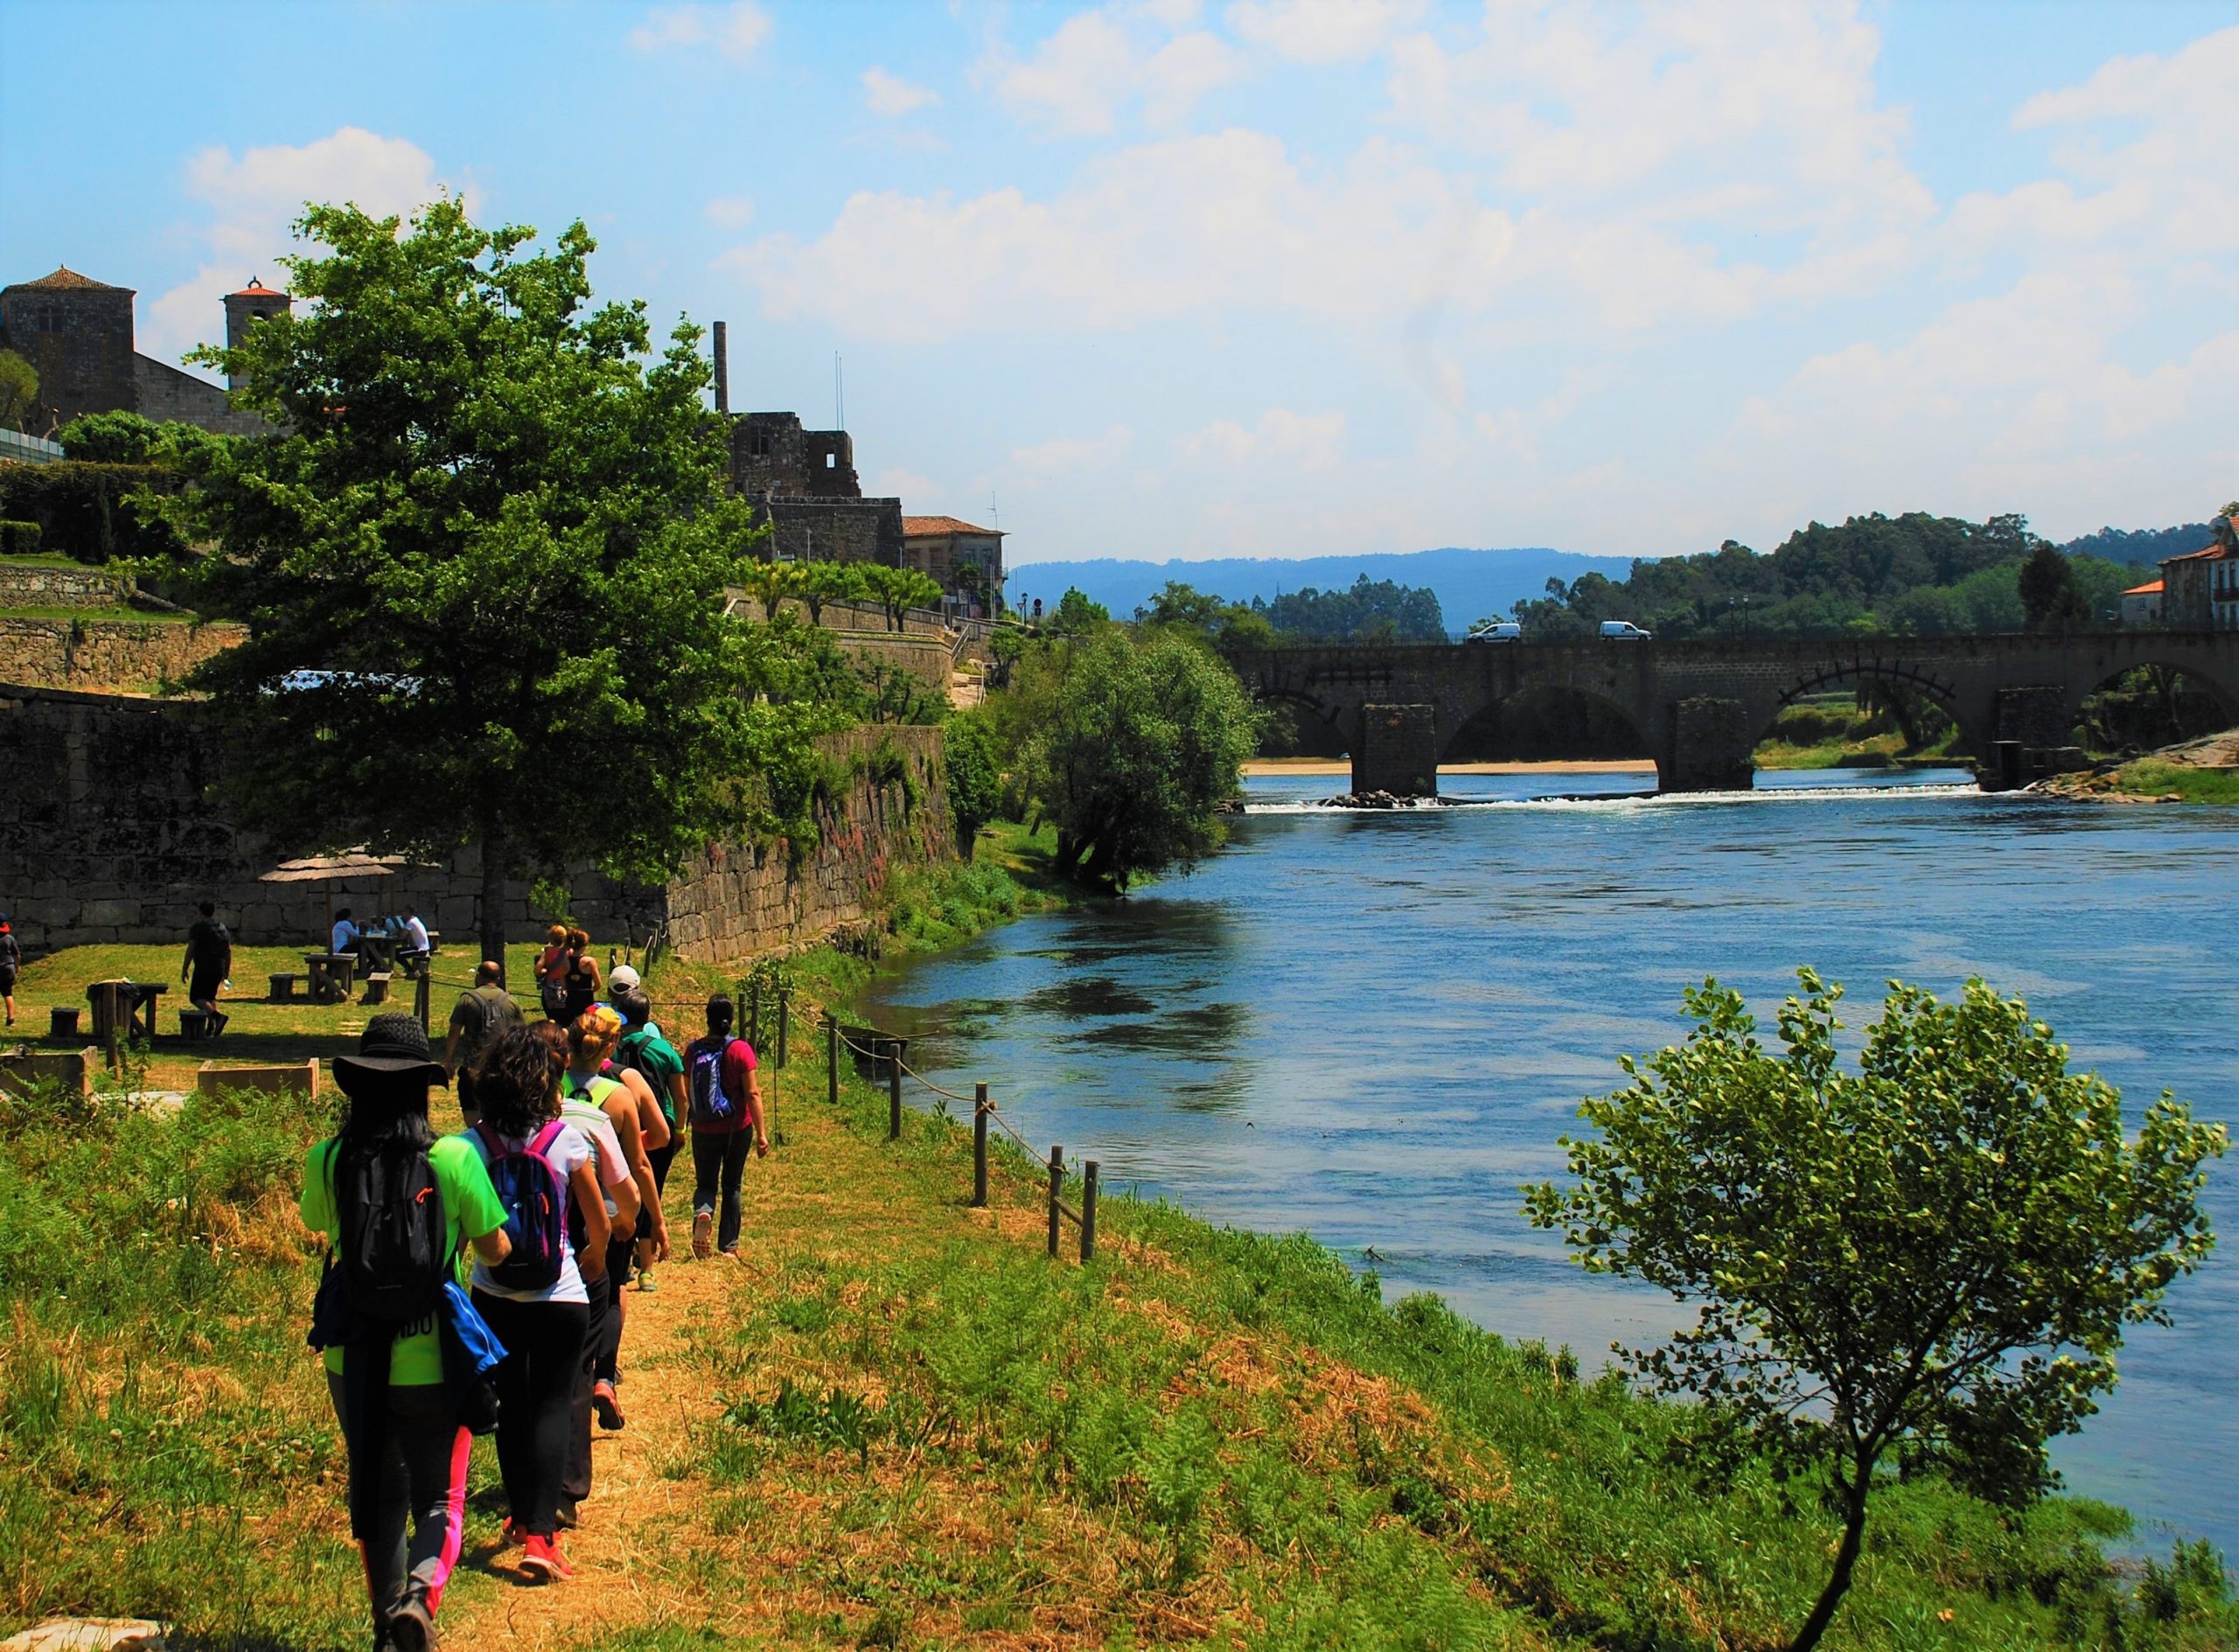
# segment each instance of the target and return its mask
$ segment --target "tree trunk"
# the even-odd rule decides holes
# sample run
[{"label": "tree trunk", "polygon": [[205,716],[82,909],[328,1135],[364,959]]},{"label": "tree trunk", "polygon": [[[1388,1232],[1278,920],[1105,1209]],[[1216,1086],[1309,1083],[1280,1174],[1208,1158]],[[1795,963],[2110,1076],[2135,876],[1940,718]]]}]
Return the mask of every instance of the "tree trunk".
[{"label": "tree trunk", "polygon": [[1845,1530],[1831,1575],[1810,1614],[1790,1645],[1789,1652],[1810,1652],[1817,1646],[1851,1584],[1854,1565],[1861,1548],[1873,1466],[1870,1462],[1857,1469],[1855,1482],[1846,1507]]},{"label": "tree trunk", "polygon": [[505,889],[506,879],[506,848],[494,823],[485,821],[482,835],[482,871],[479,918],[481,959],[499,963],[500,985],[506,984]]}]

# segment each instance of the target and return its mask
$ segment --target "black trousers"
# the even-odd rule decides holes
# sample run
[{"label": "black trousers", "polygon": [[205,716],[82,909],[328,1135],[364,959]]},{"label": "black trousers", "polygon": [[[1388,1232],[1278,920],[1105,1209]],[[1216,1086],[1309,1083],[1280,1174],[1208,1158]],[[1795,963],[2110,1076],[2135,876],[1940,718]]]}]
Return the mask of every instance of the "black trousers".
[{"label": "black trousers", "polygon": [[501,1408],[495,1444],[511,1515],[520,1535],[553,1536],[568,1460],[570,1402],[588,1340],[589,1312],[582,1303],[520,1301],[477,1290],[473,1302],[508,1353],[493,1375]]},{"label": "black trousers", "polygon": [[720,1181],[721,1204],[717,1244],[719,1251],[729,1252],[737,1244],[743,1216],[740,1189],[743,1174],[755,1136],[750,1127],[723,1133],[694,1133],[692,1137],[694,1174],[694,1214],[714,1214],[717,1207],[717,1188]]},{"label": "black trousers", "polygon": [[566,1446],[560,1489],[563,1502],[578,1503],[589,1496],[592,1482],[591,1439],[593,1420],[592,1391],[596,1380],[599,1356],[614,1309],[610,1279],[585,1280],[590,1300],[587,1314],[585,1339],[571,1377],[568,1401]]},{"label": "black trousers", "polygon": [[[471,1437],[455,1419],[443,1384],[388,1388],[373,1531],[359,1544],[374,1627],[380,1632],[416,1589],[435,1614],[462,1547],[464,1492]],[[350,1431],[342,1376],[328,1373],[329,1392],[348,1448],[354,1455],[361,1447]]]}]

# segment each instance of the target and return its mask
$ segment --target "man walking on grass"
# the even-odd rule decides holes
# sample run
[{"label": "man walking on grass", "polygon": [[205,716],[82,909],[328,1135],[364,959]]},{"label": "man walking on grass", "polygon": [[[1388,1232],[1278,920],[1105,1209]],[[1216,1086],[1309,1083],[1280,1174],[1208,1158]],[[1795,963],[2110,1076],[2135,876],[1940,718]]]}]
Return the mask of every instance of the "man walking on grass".
[{"label": "man walking on grass", "polygon": [[189,1003],[213,1017],[213,1031],[222,1032],[229,1018],[218,1010],[218,997],[231,972],[232,943],[227,927],[216,919],[214,903],[206,901],[199,905],[199,917],[189,929],[179,979],[186,984]]},{"label": "man walking on grass", "polygon": [[486,959],[478,966],[475,988],[460,995],[450,1018],[443,1064],[456,1081],[457,1100],[466,1125],[471,1129],[479,1116],[474,1090],[480,1056],[500,1034],[525,1021],[519,1005],[499,983],[501,965]]}]

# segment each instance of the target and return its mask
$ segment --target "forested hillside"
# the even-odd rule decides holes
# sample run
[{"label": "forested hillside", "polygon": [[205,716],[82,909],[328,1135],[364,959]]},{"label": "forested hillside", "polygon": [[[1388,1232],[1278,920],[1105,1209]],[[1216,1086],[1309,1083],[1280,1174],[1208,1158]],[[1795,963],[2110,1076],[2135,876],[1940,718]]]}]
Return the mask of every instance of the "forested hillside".
[{"label": "forested hillside", "polygon": [[[1546,640],[1586,634],[1601,620],[1628,619],[1669,638],[1725,634],[1817,634],[1852,630],[1921,635],[2023,630],[2033,618],[2022,595],[2021,568],[2034,554],[2054,549],[2015,513],[1981,522],[1918,513],[1852,517],[1836,527],[1812,522],[1767,554],[1729,540],[1717,552],[1636,562],[1624,581],[1590,572],[1566,585],[1551,580],[1546,596],[1517,605],[1528,636]],[[2114,620],[2122,590],[2153,576],[2152,558],[2207,542],[2207,528],[2135,533],[2106,530],[2069,548],[2064,558],[2071,595],[2062,598],[2059,617],[2087,624]]]}]

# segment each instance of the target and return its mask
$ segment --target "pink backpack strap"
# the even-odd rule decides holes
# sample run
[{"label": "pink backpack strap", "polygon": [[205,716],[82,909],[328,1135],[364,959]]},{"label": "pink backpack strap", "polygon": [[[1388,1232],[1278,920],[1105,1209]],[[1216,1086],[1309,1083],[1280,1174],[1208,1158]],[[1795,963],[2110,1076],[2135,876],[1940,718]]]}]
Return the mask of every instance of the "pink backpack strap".
[{"label": "pink backpack strap", "polygon": [[528,1146],[526,1151],[540,1158],[547,1157],[550,1148],[565,1125],[565,1120],[555,1119],[548,1122]]}]

